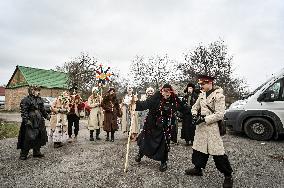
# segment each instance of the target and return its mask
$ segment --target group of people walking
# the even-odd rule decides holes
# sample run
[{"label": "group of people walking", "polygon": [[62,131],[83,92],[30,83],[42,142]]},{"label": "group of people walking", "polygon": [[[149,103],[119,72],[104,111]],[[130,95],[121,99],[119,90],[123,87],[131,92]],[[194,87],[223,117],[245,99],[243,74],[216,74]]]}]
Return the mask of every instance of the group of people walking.
[{"label": "group of people walking", "polygon": [[[139,149],[135,161],[139,163],[144,156],[161,162],[159,170],[164,173],[167,169],[168,154],[171,148],[171,141],[177,141],[177,112],[182,113],[182,123],[181,138],[184,139],[187,146],[192,145],[193,151],[192,158],[193,168],[185,170],[185,175],[196,176],[202,176],[210,154],[212,155],[217,168],[225,177],[223,187],[232,187],[233,183],[232,174],[232,169],[227,156],[225,153],[217,122],[223,119],[225,108],[225,97],[221,88],[213,84],[215,78],[205,75],[200,75],[197,83],[201,86],[201,90],[195,90],[195,83],[189,83],[184,90],[185,94],[181,101],[170,84],[166,84],[159,90],[155,92],[153,88],[147,88],[145,96],[138,98],[133,92],[133,88],[127,88],[127,93],[120,103],[117,98],[115,88],[110,88],[103,96],[100,89],[97,87],[92,88],[92,94],[88,99],[88,104],[91,109],[88,121],[88,127],[90,134],[90,141],[100,140],[100,133],[102,128],[106,133],[106,141],[114,142],[114,133],[119,129],[118,122],[118,118],[121,118],[122,132],[130,134],[133,141],[137,141]],[[29,95],[21,101],[21,111],[23,119],[19,136],[18,149],[21,149],[20,159],[25,160],[30,149],[33,149],[34,157],[44,157],[39,148],[47,143],[47,133],[45,128],[44,119],[50,120],[51,124],[51,136],[55,148],[60,147],[65,140],[71,142],[77,139],[79,128],[80,111],[84,108],[82,99],[74,87],[67,92],[63,92],[54,102],[51,107],[51,118],[45,111],[43,107],[43,103],[39,95],[40,88],[34,86],[29,88]],[[74,139],[72,136],[72,126],[74,126]]]}]

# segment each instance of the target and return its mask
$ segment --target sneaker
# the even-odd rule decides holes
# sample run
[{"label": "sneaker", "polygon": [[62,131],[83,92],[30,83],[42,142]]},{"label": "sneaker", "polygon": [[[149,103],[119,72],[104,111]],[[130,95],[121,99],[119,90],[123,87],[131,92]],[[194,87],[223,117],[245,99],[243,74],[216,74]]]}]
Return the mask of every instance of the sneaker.
[{"label": "sneaker", "polygon": [[94,141],[94,138],[92,137],[90,137],[90,141]]},{"label": "sneaker", "polygon": [[193,168],[191,169],[189,169],[185,170],[185,174],[187,175],[194,176],[203,176],[202,170],[201,169]]},{"label": "sneaker", "polygon": [[160,172],[165,172],[167,169],[167,163],[165,161],[163,164],[162,162],[159,168]]},{"label": "sneaker", "polygon": [[110,141],[110,142],[114,142],[114,138],[113,137]]},{"label": "sneaker", "polygon": [[69,143],[72,143],[73,139],[72,141],[72,137],[69,137],[68,140]]},{"label": "sneaker", "polygon": [[109,137],[107,137],[105,141],[109,141]]},{"label": "sneaker", "polygon": [[233,186],[233,180],[232,176],[225,176],[224,183],[223,184],[223,188],[232,188]]},{"label": "sneaker", "polygon": [[101,138],[97,136],[96,139],[97,140],[101,140]]}]

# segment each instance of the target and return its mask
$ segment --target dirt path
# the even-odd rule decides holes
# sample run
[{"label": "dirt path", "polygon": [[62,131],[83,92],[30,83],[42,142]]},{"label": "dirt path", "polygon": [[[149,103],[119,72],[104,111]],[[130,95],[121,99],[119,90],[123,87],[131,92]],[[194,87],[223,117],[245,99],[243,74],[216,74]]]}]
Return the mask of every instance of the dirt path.
[{"label": "dirt path", "polygon": [[[81,128],[78,141],[64,146],[55,150],[50,143],[46,146],[42,148],[42,152],[47,156],[43,159],[36,159],[31,156],[25,161],[18,160],[20,150],[16,150],[16,139],[10,139],[0,140],[0,187],[21,187],[25,188],[30,187],[220,187],[223,181],[223,177],[216,169],[212,158],[210,158],[203,177],[189,177],[184,175],[184,170],[191,166],[191,156],[192,152],[191,147],[185,147],[182,140],[179,145],[173,145],[170,153],[168,169],[165,173],[159,172],[159,163],[143,157],[141,164],[136,164],[134,158],[137,151],[137,146],[133,143],[131,146],[129,171],[126,175],[123,171],[125,155],[126,137],[119,130],[116,134],[116,139],[114,143],[102,140],[98,141],[90,142],[88,130],[84,126],[87,121],[81,121]],[[224,140],[226,150],[234,170],[234,175],[235,187],[261,187],[265,188],[270,187],[284,187],[284,139],[276,141],[264,142],[255,141],[239,135],[225,135]],[[105,133],[101,133],[101,137],[105,138]]]}]

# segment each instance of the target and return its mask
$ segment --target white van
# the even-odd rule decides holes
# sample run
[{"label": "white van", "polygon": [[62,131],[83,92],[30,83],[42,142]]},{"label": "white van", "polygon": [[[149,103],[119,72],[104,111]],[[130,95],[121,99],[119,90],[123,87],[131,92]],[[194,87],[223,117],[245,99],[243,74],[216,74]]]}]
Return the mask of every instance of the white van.
[{"label": "white van", "polygon": [[224,122],[226,126],[231,127],[233,131],[240,132],[245,132],[246,135],[252,139],[259,140],[270,140],[273,136],[276,140],[279,134],[283,134],[284,132],[284,68],[278,73],[273,76],[259,87],[247,97],[243,100],[239,100],[232,104],[226,112],[224,118]]}]

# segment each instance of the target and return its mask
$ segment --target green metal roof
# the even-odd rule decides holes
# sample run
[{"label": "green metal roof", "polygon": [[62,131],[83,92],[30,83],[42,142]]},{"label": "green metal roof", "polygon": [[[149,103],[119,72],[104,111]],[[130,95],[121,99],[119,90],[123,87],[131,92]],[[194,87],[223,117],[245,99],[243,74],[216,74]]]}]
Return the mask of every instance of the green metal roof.
[{"label": "green metal roof", "polygon": [[26,83],[20,83],[13,86],[11,87],[17,87],[27,85],[36,85],[47,88],[60,88],[67,89],[68,87],[67,83],[68,79],[68,75],[65,73],[52,70],[49,70],[34,68],[22,66],[17,66],[17,67],[23,75],[26,81]]}]

